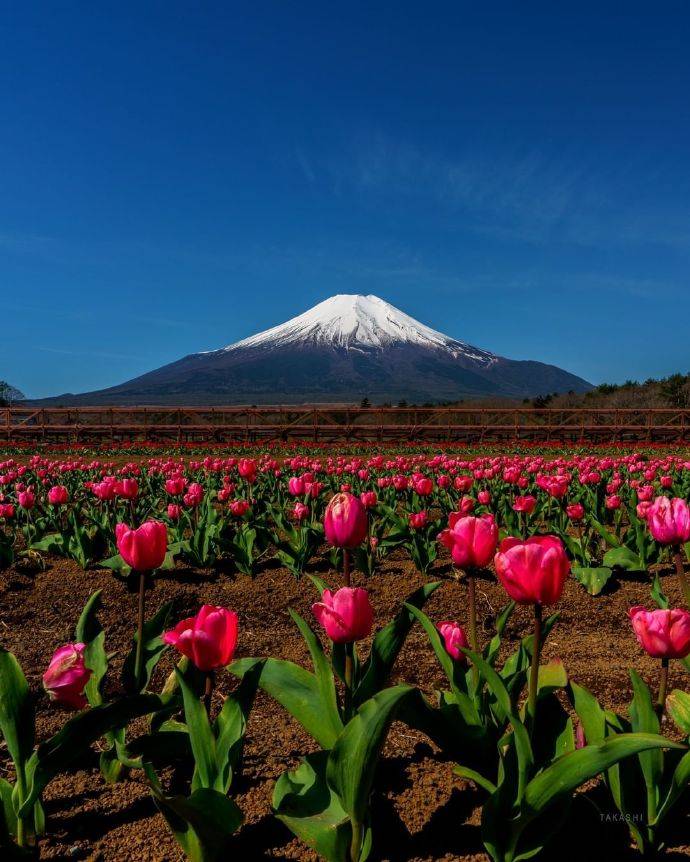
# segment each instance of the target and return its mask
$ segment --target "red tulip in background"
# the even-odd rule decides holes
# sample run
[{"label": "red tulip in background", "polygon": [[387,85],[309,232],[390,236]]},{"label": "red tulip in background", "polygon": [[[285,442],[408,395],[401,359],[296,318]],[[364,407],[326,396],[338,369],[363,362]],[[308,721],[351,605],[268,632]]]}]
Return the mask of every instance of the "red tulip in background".
[{"label": "red tulip in background", "polygon": [[579,503],[574,503],[576,504],[571,504],[566,507],[566,512],[571,521],[579,521],[583,519],[585,511],[583,506]]},{"label": "red tulip in background", "polygon": [[69,499],[69,495],[66,487],[62,486],[54,486],[49,489],[47,497],[48,497],[48,501],[51,505],[56,506],[63,505],[67,503]]},{"label": "red tulip in background", "polygon": [[31,488],[27,488],[27,489],[19,492],[17,496],[19,506],[24,509],[29,510],[33,508],[35,504],[35,494]]},{"label": "red tulip in background", "polygon": [[229,505],[229,509],[232,515],[236,517],[242,517],[249,511],[250,505],[248,501],[241,499],[231,501]]},{"label": "red tulip in background", "polygon": [[15,508],[13,504],[0,504],[0,518],[7,520],[11,520],[15,515]]},{"label": "red tulip in background", "polygon": [[222,607],[204,605],[195,616],[183,620],[173,629],[164,634],[163,639],[165,643],[171,645],[190,660],[200,671],[209,672],[225,666],[231,663],[236,648],[238,637],[238,618],[235,612]]},{"label": "red tulip in background", "polygon": [[117,523],[115,530],[116,540],[118,551],[127,565],[135,571],[149,571],[159,568],[164,561],[167,551],[167,529],[164,523],[150,520],[146,522],[136,529],[130,528],[127,524]]},{"label": "red tulip in background", "polygon": [[177,504],[170,503],[167,507],[167,514],[171,521],[178,521],[181,515],[182,508]]},{"label": "red tulip in background", "polygon": [[186,485],[186,481],[184,477],[176,477],[170,478],[165,481],[165,489],[166,493],[172,496],[178,496],[183,493]]},{"label": "red tulip in background", "polygon": [[71,643],[58,648],[54,653],[47,670],[43,676],[43,685],[51,700],[71,709],[83,709],[86,705],[87,701],[83,692],[93,672],[84,665],[84,652],[86,648],[85,643]]},{"label": "red tulip in background", "polygon": [[362,639],[368,636],[372,630],[374,617],[367,590],[360,588],[343,587],[333,593],[329,590],[324,590],[321,597],[321,601],[312,605],[312,612],[331,640],[336,643],[351,643]]},{"label": "red tulip in background", "polygon": [[521,513],[531,514],[534,510],[537,504],[537,501],[535,497],[531,495],[527,495],[523,496],[519,496],[515,498],[512,507],[514,511]]},{"label": "red tulip in background", "polygon": [[414,530],[422,529],[428,524],[428,515],[426,511],[423,511],[415,513],[410,513],[408,517],[408,521],[410,528]]},{"label": "red tulip in background", "polygon": [[365,508],[368,509],[372,508],[376,506],[378,501],[377,495],[375,491],[366,491],[360,494],[360,500]]},{"label": "red tulip in background", "polygon": [[502,541],[494,560],[497,575],[505,590],[513,600],[521,604],[531,604],[546,605],[555,603],[560,599],[566,579],[570,570],[570,564],[561,540],[553,536],[533,536],[525,541],[514,537],[508,537]]},{"label": "red tulip in background", "polygon": [[368,528],[367,514],[362,502],[350,493],[344,492],[335,495],[328,504],[324,517],[324,529],[327,542],[335,547],[350,549],[356,547],[362,543],[366,537]]},{"label": "red tulip in background", "polygon": [[458,568],[484,568],[489,564],[495,552],[498,540],[498,528],[492,515],[486,514],[479,517],[469,516],[462,517],[459,513],[451,513],[449,517],[449,528],[439,533],[439,541],[450,550],[453,561]]},{"label": "red tulip in background", "polygon": [[436,627],[443,638],[445,648],[448,653],[455,661],[466,662],[467,658],[461,650],[463,648],[468,648],[470,644],[463,628],[454,621],[445,621],[438,623]]}]

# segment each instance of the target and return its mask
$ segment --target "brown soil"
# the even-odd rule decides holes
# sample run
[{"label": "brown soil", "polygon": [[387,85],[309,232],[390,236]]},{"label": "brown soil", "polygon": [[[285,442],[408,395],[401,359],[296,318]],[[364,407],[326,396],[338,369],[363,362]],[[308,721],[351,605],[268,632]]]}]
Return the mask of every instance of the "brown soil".
[{"label": "brown soil", "polygon": [[[399,862],[487,860],[480,839],[478,795],[473,786],[457,777],[423,737],[395,723],[386,745],[373,803],[379,844],[376,858]],[[94,759],[51,783],[45,793],[48,833],[40,848],[41,859],[85,859],[111,862],[180,860],[182,856],[163,819],[155,809],[140,775],[134,772],[113,787],[105,785],[101,777]],[[134,627],[136,599],[109,571],[83,571],[71,562],[53,560],[45,572],[27,572],[14,568],[0,574],[0,640],[18,657],[34,690],[40,691],[40,677],[55,647],[71,639],[80,612],[91,591],[102,588],[104,607],[100,615],[107,632],[106,649],[116,652],[109,675],[115,680]],[[160,575],[147,599],[150,613],[165,601],[174,600],[176,619],[194,613],[202,602],[236,608],[242,621],[238,656],[272,655],[308,663],[307,651],[287,612],[291,606],[306,617],[315,594],[309,578],[299,581],[273,561],[266,561],[255,578],[181,568]],[[570,582],[560,606],[561,617],[546,646],[544,658],[562,657],[570,676],[591,689],[606,706],[623,712],[631,695],[627,669],[633,665],[655,686],[658,668],[638,648],[625,615],[631,604],[650,604],[648,582],[627,579],[607,594],[593,599],[575,582]],[[269,811],[274,780],[315,745],[295,721],[263,693],[259,694],[250,720],[244,774],[235,795],[247,821],[236,837],[235,860],[311,860],[315,859]],[[612,822],[610,805],[604,793],[595,800],[604,816],[588,800],[576,800],[577,825],[561,835],[543,859],[623,859],[628,842],[626,825]],[[392,556],[369,584],[378,622],[386,621],[423,580],[406,561]],[[416,684],[429,691],[446,683],[422,630],[414,627],[396,668],[393,680]],[[464,586],[450,579],[450,566],[438,563],[432,575],[448,579],[426,606],[432,619],[465,618]],[[65,717],[41,697],[37,703],[39,740],[58,729]],[[498,584],[488,580],[479,583],[480,611],[489,618],[506,600]],[[670,837],[666,859],[688,859],[688,817]],[[506,638],[513,646],[530,628],[528,611],[518,608],[507,629]],[[687,687],[687,676],[680,665],[671,668],[670,687]],[[681,601],[673,576],[665,572],[662,585],[673,601]],[[172,667],[172,656],[163,657],[153,688]],[[219,676],[218,691],[228,691],[235,683],[228,673]],[[328,574],[324,557],[313,564],[311,571]],[[0,751],[0,769],[8,766]]]}]

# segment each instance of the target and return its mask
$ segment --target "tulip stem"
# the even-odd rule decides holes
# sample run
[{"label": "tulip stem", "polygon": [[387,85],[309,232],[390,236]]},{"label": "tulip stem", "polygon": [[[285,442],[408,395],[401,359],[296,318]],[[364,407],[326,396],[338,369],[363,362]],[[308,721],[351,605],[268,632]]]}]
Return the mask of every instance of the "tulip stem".
[{"label": "tulip stem", "polygon": [[352,837],[350,851],[350,858],[351,862],[359,862],[361,852],[362,838],[362,824],[352,819],[351,823],[352,833]]},{"label": "tulip stem", "polygon": [[687,607],[690,608],[690,583],[685,573],[682,554],[680,546],[677,546],[674,550],[674,561],[677,575],[679,579],[685,602]]},{"label": "tulip stem", "polygon": [[140,690],[142,685],[143,659],[143,637],[145,609],[145,601],[146,571],[139,571],[138,613],[137,638],[135,661],[135,678],[137,690]]},{"label": "tulip stem", "polygon": [[[469,629],[469,633],[470,645],[473,652],[478,652],[477,626],[476,611],[476,590],[475,577],[472,570],[468,570],[467,575],[468,597]],[[478,682],[478,670],[473,663],[472,670],[473,683],[476,690]]]},{"label": "tulip stem", "polygon": [[664,715],[668,682],[669,664],[669,658],[661,658],[661,670],[659,688],[657,707],[660,719]]},{"label": "tulip stem", "polygon": [[349,552],[347,548],[343,548],[343,574],[344,578],[345,586],[350,587],[351,583],[350,566]]},{"label": "tulip stem", "polygon": [[540,604],[534,603],[534,629],[532,649],[532,656],[530,672],[528,702],[528,714],[530,721],[530,737],[533,737],[535,724],[539,674],[539,668],[541,652],[542,630],[542,609]]},{"label": "tulip stem", "polygon": [[352,703],[353,672],[354,667],[353,654],[353,642],[349,642],[345,644],[345,663],[344,667],[345,683],[345,718],[346,722],[350,720],[351,715]]},{"label": "tulip stem", "polygon": [[212,670],[207,673],[205,683],[204,704],[207,715],[210,717],[212,698],[215,685],[215,672]]}]

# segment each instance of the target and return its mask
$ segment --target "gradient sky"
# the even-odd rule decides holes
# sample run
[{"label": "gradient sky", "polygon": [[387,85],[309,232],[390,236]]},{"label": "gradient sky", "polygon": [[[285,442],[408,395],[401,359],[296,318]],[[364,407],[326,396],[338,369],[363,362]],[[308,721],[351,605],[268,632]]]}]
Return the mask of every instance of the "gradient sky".
[{"label": "gradient sky", "polygon": [[4,4],[0,34],[0,375],[34,397],[113,385],[191,352],[220,347],[288,318],[334,293],[376,293],[431,326],[502,355],[551,361],[598,383],[690,371],[690,6],[687,2],[623,3],[321,2],[22,3]]}]

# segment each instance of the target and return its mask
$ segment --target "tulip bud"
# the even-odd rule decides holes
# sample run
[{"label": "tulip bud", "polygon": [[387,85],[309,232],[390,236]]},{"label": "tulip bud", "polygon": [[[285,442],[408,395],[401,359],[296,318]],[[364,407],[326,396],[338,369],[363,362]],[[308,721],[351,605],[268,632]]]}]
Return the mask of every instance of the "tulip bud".
[{"label": "tulip bud", "polygon": [[324,517],[324,528],[326,540],[334,547],[347,548],[353,548],[361,544],[367,534],[368,526],[366,511],[360,500],[349,493],[339,493],[332,498],[327,507]]},{"label": "tulip bud", "polygon": [[163,639],[165,643],[171,645],[190,660],[201,671],[208,672],[227,665],[231,663],[236,648],[238,637],[238,620],[236,612],[220,607],[204,605],[195,616],[183,620],[173,629],[164,634]]},{"label": "tulip bud", "polygon": [[469,641],[463,628],[454,621],[445,621],[437,624],[436,628],[443,638],[446,651],[455,661],[466,662],[467,658],[460,649],[469,647]]},{"label": "tulip bud", "polygon": [[690,508],[685,500],[678,498],[670,500],[666,497],[660,496],[655,499],[647,512],[647,523],[651,534],[657,542],[667,545],[682,545],[690,539]]},{"label": "tulip bud", "polygon": [[51,700],[71,709],[81,709],[85,707],[87,700],[83,692],[93,672],[84,664],[84,652],[86,648],[85,643],[76,643],[63,645],[55,651],[48,667],[43,676],[43,685]]},{"label": "tulip bud", "polygon": [[570,564],[561,541],[556,536],[534,536],[524,541],[514,537],[509,537],[503,540],[494,560],[497,576],[511,598],[521,604],[552,604],[560,599],[570,568]]},{"label": "tulip bud", "polygon": [[134,570],[142,572],[159,568],[164,561],[167,551],[167,529],[164,523],[151,520],[146,522],[136,529],[132,529],[124,523],[117,524],[115,530],[117,546],[119,552],[126,564]]},{"label": "tulip bud", "polygon": [[640,606],[635,606],[628,611],[634,632],[639,643],[646,652],[653,658],[669,659],[674,658],[681,659],[690,654],[690,613],[682,609],[660,609],[649,611]]},{"label": "tulip bud", "polygon": [[368,636],[373,626],[373,610],[370,603],[367,590],[360,588],[343,587],[333,594],[330,590],[323,590],[321,601],[312,605],[312,612],[331,640],[335,643],[348,643],[360,640]]}]

